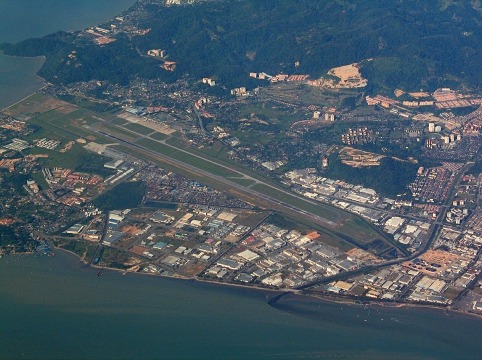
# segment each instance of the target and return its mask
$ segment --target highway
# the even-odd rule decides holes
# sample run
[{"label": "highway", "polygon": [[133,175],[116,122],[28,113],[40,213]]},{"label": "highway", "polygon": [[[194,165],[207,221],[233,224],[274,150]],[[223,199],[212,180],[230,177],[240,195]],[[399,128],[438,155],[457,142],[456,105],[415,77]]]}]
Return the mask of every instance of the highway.
[{"label": "highway", "polygon": [[[426,242],[415,252],[409,256],[388,261],[380,264],[367,266],[350,271],[341,273],[328,277],[316,280],[296,288],[294,290],[299,291],[315,287],[335,280],[344,279],[360,274],[370,272],[374,270],[383,268],[414,259],[427,251],[437,237],[440,231],[449,208],[448,204],[452,202],[455,190],[459,184],[464,174],[473,163],[467,163],[459,172],[451,187],[448,195],[435,222],[431,224],[430,234]],[[271,301],[276,301],[284,295],[280,294],[277,298]],[[289,292],[284,293],[288,294]]]},{"label": "highway", "polygon": [[[232,181],[225,177],[213,174],[199,167],[181,161],[138,144],[100,130],[93,130],[101,135],[112,139],[133,150],[137,153],[141,152],[153,161],[158,161],[170,165],[187,172],[213,181],[230,188],[232,193],[254,203],[291,215],[307,219],[321,226],[336,230],[338,224],[322,216],[317,215],[269,195],[260,192]],[[269,303],[274,303],[286,294],[312,290],[322,284],[339,279],[347,278],[404,262],[415,258],[426,252],[437,237],[441,229],[455,191],[463,175],[473,163],[466,163],[458,173],[451,187],[448,195],[435,222],[432,223],[427,241],[421,246],[419,250],[408,256],[392,260],[375,265],[371,265],[319,279],[295,288],[271,299]],[[240,178],[250,180],[256,184],[261,184],[279,192],[301,200],[308,204],[320,206],[320,203],[307,199],[302,196],[280,188],[241,172],[237,169],[230,167],[171,145],[162,140],[157,140],[130,130],[123,128],[122,129],[130,132],[140,139],[145,138],[184,153],[190,156],[226,169],[240,175]]]}]

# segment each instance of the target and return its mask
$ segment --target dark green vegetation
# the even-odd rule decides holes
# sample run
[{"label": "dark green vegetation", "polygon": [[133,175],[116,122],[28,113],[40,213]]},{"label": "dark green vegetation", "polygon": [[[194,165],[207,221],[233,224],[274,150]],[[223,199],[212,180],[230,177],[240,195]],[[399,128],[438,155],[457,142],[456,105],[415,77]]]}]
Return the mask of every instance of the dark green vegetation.
[{"label": "dark green vegetation", "polygon": [[100,255],[101,259],[100,263],[107,266],[111,268],[124,269],[128,268],[128,266],[124,264],[129,260],[130,256],[124,251],[119,249],[111,248],[103,248],[103,249]]},{"label": "dark green vegetation", "polygon": [[374,189],[383,196],[394,197],[407,191],[407,185],[415,179],[417,170],[419,165],[404,161],[400,161],[389,158],[383,158],[380,162],[380,166],[356,168],[343,164],[335,154],[330,157],[330,165],[324,174],[330,178],[341,179],[348,182]]},{"label": "dark green vegetation", "polygon": [[[15,45],[6,44],[2,46],[6,53],[25,56],[46,55],[47,60],[39,74],[56,83],[95,79],[127,84],[132,74],[147,78],[160,78],[169,81],[186,74],[198,79],[209,74],[225,84],[254,86],[255,82],[247,76],[249,71],[305,73],[317,78],[333,67],[372,58],[371,62],[365,61],[362,71],[370,80],[370,89],[401,87],[407,90],[465,83],[478,88],[482,82],[482,47],[480,22],[482,17],[476,1],[458,2],[430,0],[380,1],[360,0],[334,1],[245,0],[235,1],[209,2],[195,5],[166,7],[155,4],[143,5],[139,3],[134,8],[145,7],[146,15],[136,17],[139,28],[150,28],[148,35],[129,37],[123,33],[116,36],[116,42],[100,47],[85,39],[75,40],[74,34],[58,33],[39,39],[31,39]],[[158,60],[139,55],[153,48],[166,49],[169,60],[176,61],[178,66],[174,73],[160,69]],[[67,56],[75,49],[78,58],[69,62]],[[300,66],[295,68],[295,61],[300,61]]]},{"label": "dark green vegetation", "polygon": [[[74,45],[75,35],[63,32],[59,32],[39,39],[28,39],[16,45],[7,45],[3,47],[6,53],[22,56],[31,56],[46,55],[47,59],[40,71],[39,75],[55,83],[68,83],[80,81],[87,81],[93,79],[107,80],[124,85],[128,84],[130,76],[134,74],[147,78],[154,78],[159,76],[162,72],[157,61],[147,58],[141,58],[125,34],[120,34],[116,41],[104,47],[100,47],[91,42]],[[77,51],[77,60],[69,62],[67,56],[73,51]]]},{"label": "dark green vegetation", "polygon": [[85,151],[79,155],[77,160],[78,162],[75,168],[76,171],[91,173],[97,174],[103,176],[108,176],[113,174],[114,172],[113,170],[105,168],[104,165],[106,162],[110,161],[110,158],[91,152]]},{"label": "dark green vegetation", "polygon": [[23,174],[11,173],[3,169],[0,172],[0,218],[4,221],[0,228],[0,252],[9,253],[31,251],[35,248],[35,244],[30,235],[30,230],[27,225],[38,226],[38,217],[43,216],[47,219],[49,219],[47,215],[32,202],[24,200],[24,196],[27,194],[23,187],[28,179],[28,176]]},{"label": "dark green vegetation", "polygon": [[102,210],[107,211],[118,209],[118,210],[138,207],[142,200],[146,190],[144,182],[126,182],[118,185],[112,189],[104,193],[94,200],[93,203]]},{"label": "dark green vegetation", "polygon": [[35,243],[30,237],[26,230],[17,226],[16,225],[8,226],[0,225],[0,247],[9,248],[15,252],[19,252],[32,251]]},{"label": "dark green vegetation", "polygon": [[84,149],[79,145],[75,144],[72,149],[65,153],[60,153],[56,151],[45,149],[33,148],[28,151],[28,153],[37,154],[37,153],[50,155],[49,157],[44,159],[39,159],[40,163],[46,163],[52,167],[62,167],[71,169],[75,171],[95,174],[106,177],[114,174],[114,170],[108,169],[104,167],[105,163],[109,162],[111,158],[88,151]]},{"label": "dark green vegetation", "polygon": [[467,174],[474,174],[474,175],[482,173],[482,160],[477,160],[473,166],[467,171]]},{"label": "dark green vegetation", "polygon": [[75,239],[53,239],[53,243],[55,247],[64,249],[68,251],[72,252],[79,256],[80,260],[89,261],[94,254],[97,244],[92,242],[83,240]]},{"label": "dark green vegetation", "polygon": [[28,179],[27,175],[16,173],[12,173],[5,171],[3,168],[0,172],[0,181],[1,189],[7,189],[12,192],[19,193],[23,192],[22,188],[26,183]]}]

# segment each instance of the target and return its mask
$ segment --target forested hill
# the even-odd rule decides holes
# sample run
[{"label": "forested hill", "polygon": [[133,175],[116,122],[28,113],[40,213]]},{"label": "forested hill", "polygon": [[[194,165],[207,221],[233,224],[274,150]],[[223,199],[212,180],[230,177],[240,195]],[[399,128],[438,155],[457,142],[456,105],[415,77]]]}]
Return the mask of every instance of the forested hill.
[{"label": "forested hill", "polygon": [[[130,75],[134,73],[146,78],[159,77],[168,80],[187,74],[195,78],[210,76],[229,86],[246,84],[248,72],[287,73],[309,74],[313,78],[324,74],[329,68],[372,58],[363,70],[372,87],[403,88],[408,90],[462,84],[479,87],[482,82],[482,28],[478,25],[482,20],[480,1],[422,0],[235,0],[209,2],[191,5],[166,7],[150,2],[144,5],[140,2],[135,7],[138,27],[152,29],[147,35],[131,37],[118,34],[116,42],[100,47],[92,43],[80,42],[73,43],[71,36],[61,32],[42,39],[26,41],[15,45],[2,45],[6,53],[22,55],[46,55],[48,60],[39,74],[54,82],[68,82],[93,78],[101,80],[108,79],[118,82],[127,82]],[[170,60],[177,62],[177,70],[173,73],[158,69],[158,64],[137,53],[159,48],[166,50]],[[81,66],[67,66],[66,57],[72,50],[76,50]],[[300,67],[293,66],[299,60]]]}]

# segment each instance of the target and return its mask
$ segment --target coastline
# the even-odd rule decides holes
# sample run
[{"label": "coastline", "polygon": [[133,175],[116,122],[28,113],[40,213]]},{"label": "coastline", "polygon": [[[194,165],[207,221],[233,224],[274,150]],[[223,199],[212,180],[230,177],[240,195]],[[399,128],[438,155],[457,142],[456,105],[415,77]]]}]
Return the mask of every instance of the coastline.
[{"label": "coastline", "polygon": [[[453,309],[447,307],[424,304],[419,304],[399,302],[390,303],[373,299],[360,298],[360,300],[348,299],[341,296],[317,294],[308,294],[290,289],[279,289],[267,288],[255,285],[246,285],[234,283],[203,279],[196,276],[188,277],[180,275],[169,275],[135,271],[124,270],[116,268],[94,265],[90,265],[77,254],[71,251],[61,248],[54,247],[55,249],[76,256],[80,262],[94,269],[99,269],[120,272],[124,275],[128,273],[143,275],[149,275],[162,278],[166,278],[187,281],[194,281],[200,283],[221,286],[225,286],[249,289],[259,291],[282,294],[285,293],[292,295],[314,299],[326,302],[341,304],[347,304],[356,306],[360,305],[367,306],[377,306],[391,308],[421,308],[434,309],[461,315],[468,315],[477,317],[482,319],[482,314],[472,313],[472,312]],[[35,75],[44,85],[38,89],[14,103],[4,107],[0,111],[3,111],[18,104],[49,85],[47,81],[36,73]],[[0,51],[0,56],[12,58],[32,59],[37,58],[43,58],[42,66],[46,60],[46,56],[27,57],[7,55]],[[18,253],[12,255],[30,255],[34,253],[27,252],[25,253]],[[357,301],[368,301],[363,304],[358,304]]]},{"label": "coastline", "polygon": [[[0,111],[2,112],[15,105],[23,101],[34,94],[48,86],[49,82],[45,80],[45,79],[38,75],[38,71],[42,68],[46,60],[45,56],[28,57],[7,55],[2,51],[0,51],[0,58],[4,58],[8,60],[13,62],[17,59],[32,61],[42,61],[38,65],[38,69],[30,75],[31,77],[28,81],[22,84],[18,90],[19,96],[15,99],[11,99],[4,104],[6,105],[0,105]],[[18,72],[18,70],[12,69],[8,69],[11,71]],[[7,64],[7,70],[9,65]]]},{"label": "coastline", "polygon": [[49,86],[49,82],[48,84],[44,79],[37,75],[35,76],[39,77],[44,82],[44,86],[36,90],[30,94],[12,104],[6,106],[1,109],[0,108],[0,112],[1,112],[5,111],[14,106],[22,102],[46,87]]},{"label": "coastline", "polygon": [[[259,286],[222,282],[212,281],[193,276],[191,277],[157,274],[153,273],[135,272],[131,272],[116,268],[94,265],[88,266],[89,267],[96,270],[105,270],[120,273],[123,275],[130,274],[141,276],[150,276],[163,279],[180,280],[186,282],[194,282],[211,286],[215,286],[236,288],[247,289],[277,295],[285,294],[289,296],[297,296],[301,299],[304,298],[311,301],[325,302],[335,304],[342,304],[355,307],[379,307],[388,309],[391,308],[424,309],[442,311],[448,316],[452,315],[461,316],[466,316],[473,318],[482,319],[482,314],[439,306],[424,304],[420,304],[399,302],[389,303],[381,301],[377,301],[377,299],[364,299],[355,300],[333,295],[313,294],[302,293],[291,289],[278,289],[266,288]],[[65,249],[54,247],[57,250],[73,256],[86,266],[88,263],[81,259],[79,255],[71,251]],[[14,255],[30,255],[33,253],[19,253]],[[359,303],[356,301],[363,301],[363,303]]]},{"label": "coastline", "polygon": [[[169,275],[146,272],[134,271],[130,271],[106,266],[92,265],[87,266],[96,270],[105,270],[120,273],[123,275],[129,274],[133,274],[141,276],[148,276],[186,281],[194,281],[200,283],[221,286],[225,286],[242,288],[274,293],[282,293],[289,292],[295,294],[296,292],[292,290],[288,289],[276,289],[266,288],[259,286],[231,283],[212,281],[193,276],[192,277],[188,277],[180,275]],[[52,247],[59,251],[67,253],[77,258],[79,262],[83,263],[85,266],[89,263],[81,259],[79,255],[69,250],[63,249],[64,248]]]}]

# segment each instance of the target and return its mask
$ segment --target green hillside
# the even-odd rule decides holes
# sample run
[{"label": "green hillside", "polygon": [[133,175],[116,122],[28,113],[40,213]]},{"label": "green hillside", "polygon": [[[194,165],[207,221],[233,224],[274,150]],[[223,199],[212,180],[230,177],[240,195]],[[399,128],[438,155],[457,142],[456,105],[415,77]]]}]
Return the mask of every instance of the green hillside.
[{"label": "green hillside", "polygon": [[[408,90],[441,86],[455,86],[462,83],[477,88],[482,81],[482,28],[478,25],[482,20],[479,1],[391,0],[297,0],[241,0],[207,2],[191,5],[167,7],[154,3],[135,5],[138,27],[152,29],[146,36],[129,37],[118,34],[116,42],[100,47],[89,42],[75,41],[72,34],[59,33],[40,39],[30,40],[14,45],[6,44],[2,46],[7,54],[28,55],[46,55],[48,59],[40,73],[51,82],[68,82],[95,79],[127,83],[132,73],[147,78],[160,78],[170,82],[186,74],[194,78],[211,76],[227,86],[249,85],[248,72],[287,73],[300,73],[318,77],[325,73],[329,68],[372,58],[373,62],[367,62],[362,72],[370,81],[370,89],[401,87]],[[174,73],[161,70],[155,60],[138,55],[154,48],[165,49],[170,59],[179,65]],[[77,52],[80,66],[67,65],[66,57],[73,49]],[[300,67],[293,66],[299,60]]]}]

